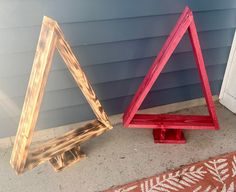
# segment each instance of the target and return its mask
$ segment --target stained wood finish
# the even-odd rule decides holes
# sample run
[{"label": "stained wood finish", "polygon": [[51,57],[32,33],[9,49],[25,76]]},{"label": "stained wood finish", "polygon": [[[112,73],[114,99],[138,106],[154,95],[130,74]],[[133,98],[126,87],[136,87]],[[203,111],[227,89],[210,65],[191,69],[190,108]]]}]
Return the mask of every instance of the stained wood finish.
[{"label": "stained wood finish", "polygon": [[[18,174],[22,173],[26,170],[31,169],[43,162],[52,159],[53,166],[57,169],[62,169],[79,159],[80,157],[77,152],[77,158],[72,159],[66,156],[70,154],[75,154],[75,147],[78,147],[78,144],[91,138],[102,134],[103,132],[112,128],[112,126],[105,112],[95,94],[86,76],[81,68],[68,43],[65,41],[64,36],[57,22],[47,17],[44,17],[38,43],[30,78],[21,115],[17,133],[14,145],[10,162],[12,166]],[[48,76],[50,69],[55,48],[58,49],[68,68],[94,112],[98,120],[88,124],[81,128],[68,132],[63,136],[49,141],[40,147],[32,150],[29,150],[32,139],[33,133],[37,120]],[[55,160],[61,161],[56,166]],[[68,159],[63,163],[63,159]]]},{"label": "stained wood finish", "polygon": [[85,158],[87,156],[82,152],[80,150],[80,146],[76,146],[70,150],[56,156],[49,160],[53,167],[56,172],[61,171],[65,168],[72,165],[73,164]]},{"label": "stained wood finish", "polygon": [[60,137],[50,140],[39,147],[35,149],[30,150],[30,152],[27,160],[24,168],[29,170],[46,161],[49,160],[54,157],[64,153],[79,145],[81,143],[101,134],[107,130],[107,128],[104,124],[97,120],[93,122],[85,125],[84,127],[75,129],[66,133],[66,134]]},{"label": "stained wood finish", "polygon": [[84,95],[87,95],[86,99],[90,105],[91,106],[95,106],[92,109],[99,120],[104,123],[107,127],[110,127],[110,123],[106,114],[99,101],[96,96],[96,95],[91,86],[85,74],[82,70],[78,61],[74,55],[68,43],[65,41],[64,36],[58,25],[56,25],[56,32],[59,38],[58,39],[57,44],[57,48],[68,68],[74,78],[74,79],[80,88]]}]

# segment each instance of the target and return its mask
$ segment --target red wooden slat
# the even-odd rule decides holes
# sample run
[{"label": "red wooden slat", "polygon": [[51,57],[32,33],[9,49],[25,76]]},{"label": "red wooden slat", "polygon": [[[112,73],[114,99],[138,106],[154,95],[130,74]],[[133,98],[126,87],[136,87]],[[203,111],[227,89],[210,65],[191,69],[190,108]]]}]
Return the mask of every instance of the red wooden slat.
[{"label": "red wooden slat", "polygon": [[196,28],[194,20],[193,20],[188,29],[191,42],[193,49],[194,55],[198,69],[201,81],[203,92],[207,105],[209,113],[212,119],[215,126],[215,129],[219,130],[219,126],[216,114],[215,109],[214,103],[212,99],[212,95],[211,91],[207,74],[201,49],[200,45]]},{"label": "red wooden slat", "polygon": [[156,58],[150,69],[144,79],[138,90],[135,95],[131,103],[128,108],[124,114],[124,126],[128,126],[128,125],[137,111],[147,94],[150,90],[152,86],[164,67],[173,52],[182,38],[193,18],[191,10],[187,7],[185,9],[178,20],[176,25],[169,36],[162,49]]},{"label": "red wooden slat", "polygon": [[133,128],[157,128],[164,129],[162,128],[169,129],[209,129],[211,130],[215,128],[211,116],[190,115],[182,115],[162,114],[158,115],[154,114],[136,114],[132,120],[128,127]]}]

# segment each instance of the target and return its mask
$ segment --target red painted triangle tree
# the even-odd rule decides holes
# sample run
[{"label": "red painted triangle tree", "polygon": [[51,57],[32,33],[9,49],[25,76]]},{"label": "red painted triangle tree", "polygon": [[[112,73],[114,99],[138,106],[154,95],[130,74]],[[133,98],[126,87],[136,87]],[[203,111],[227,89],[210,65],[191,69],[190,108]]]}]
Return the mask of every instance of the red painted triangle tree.
[{"label": "red painted triangle tree", "polygon": [[[215,130],[219,129],[219,126],[213,101],[207,74],[205,67],[201,49],[195,24],[192,12],[187,6],[182,13],[175,26],[155,60],[137,91],[134,97],[129,106],[125,112],[123,116],[123,121],[124,127],[135,128],[152,128],[155,143],[185,143],[186,141],[183,134],[182,129],[198,129]],[[204,96],[208,107],[209,115],[199,116],[201,115],[183,115],[161,114],[136,114],[140,106],[144,100],[151,88],[163,69],[172,54],[182,38],[186,31],[188,31],[193,49],[196,62],[200,78]]]}]

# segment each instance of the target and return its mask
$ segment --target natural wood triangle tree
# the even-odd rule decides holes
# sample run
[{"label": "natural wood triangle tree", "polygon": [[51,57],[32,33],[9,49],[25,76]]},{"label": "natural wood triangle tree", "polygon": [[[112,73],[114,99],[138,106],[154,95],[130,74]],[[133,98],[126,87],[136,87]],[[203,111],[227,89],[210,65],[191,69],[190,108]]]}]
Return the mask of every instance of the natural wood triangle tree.
[{"label": "natural wood triangle tree", "polygon": [[[124,127],[139,128],[152,128],[153,130],[154,141],[157,143],[186,143],[183,133],[181,129],[206,129],[215,130],[219,129],[219,126],[213,101],[209,83],[207,74],[204,63],[197,32],[192,12],[188,7],[186,7],[179,18],[175,26],[170,34],[161,50],[138,89],[136,93],[129,106],[125,112],[123,116],[123,123]],[[172,54],[182,38],[186,31],[188,31],[193,49],[194,55],[199,73],[204,96],[208,107],[209,115],[205,116],[195,115],[182,115],[160,114],[136,114],[140,106],[144,100],[151,88],[163,69]]]},{"label": "natural wood triangle tree", "polygon": [[[20,174],[27,170],[31,169],[48,160],[50,161],[56,171],[61,170],[70,165],[80,160],[84,155],[80,150],[80,143],[86,141],[91,138],[99,135],[112,128],[112,126],[107,116],[89,82],[78,61],[74,55],[69,45],[65,40],[64,36],[57,22],[47,17],[44,17],[38,43],[33,65],[27,90],[16,137],[10,162],[13,168],[16,170],[17,174]],[[53,56],[56,47],[66,64],[74,79],[78,85],[97,118],[94,122],[89,123],[84,126],[68,132],[64,135],[58,138],[52,139],[36,148],[30,149],[34,129],[36,125],[41,104],[52,61]]]}]

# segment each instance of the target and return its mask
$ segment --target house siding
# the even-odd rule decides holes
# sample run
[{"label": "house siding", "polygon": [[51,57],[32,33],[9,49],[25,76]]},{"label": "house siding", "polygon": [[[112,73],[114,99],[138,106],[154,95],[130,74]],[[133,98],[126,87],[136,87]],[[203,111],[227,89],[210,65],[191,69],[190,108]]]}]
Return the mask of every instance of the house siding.
[{"label": "house siding", "polygon": [[[43,16],[46,15],[58,21],[67,39],[88,77],[97,95],[108,115],[122,113],[128,105],[149,68],[160,50],[183,9],[187,5],[194,11],[194,15],[211,87],[213,94],[218,94],[220,89],[236,25],[236,0],[197,0],[181,0],[177,1],[169,0],[103,0],[97,1],[89,0],[70,0],[66,1],[58,0],[51,1],[19,0],[7,1],[1,0],[0,5],[0,106],[0,137],[15,135],[28,82]],[[43,129],[95,118],[90,108],[81,92],[76,85],[58,53],[54,57],[38,122],[37,129]],[[202,96],[200,83],[188,35],[184,36],[167,65],[144,102],[142,108],[151,107],[176,102],[197,98]]]}]

